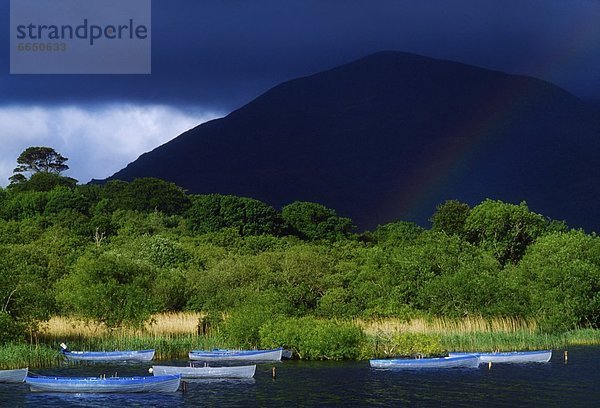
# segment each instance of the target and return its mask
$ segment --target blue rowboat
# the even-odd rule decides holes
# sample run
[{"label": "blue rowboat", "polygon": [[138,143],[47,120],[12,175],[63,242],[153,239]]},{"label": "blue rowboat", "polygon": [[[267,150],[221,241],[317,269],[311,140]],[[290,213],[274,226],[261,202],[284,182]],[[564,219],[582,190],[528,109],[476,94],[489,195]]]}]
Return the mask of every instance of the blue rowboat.
[{"label": "blue rowboat", "polygon": [[24,381],[26,376],[28,372],[28,368],[21,369],[5,370],[0,370],[0,382],[16,383],[20,383]]},{"label": "blue rowboat", "polygon": [[180,374],[184,378],[194,379],[213,378],[225,378],[246,379],[253,378],[256,369],[256,365],[242,366],[214,367],[190,367],[168,366],[160,366],[156,365],[151,368],[154,375],[165,375]]},{"label": "blue rowboat", "polygon": [[62,353],[67,360],[76,361],[107,362],[139,362],[150,361],[154,358],[155,351],[153,348],[148,350],[137,350],[115,351],[106,352],[96,351],[67,351],[63,350]]},{"label": "blue rowboat", "polygon": [[464,352],[452,352],[448,354],[451,356],[459,356],[474,355],[478,356],[481,363],[545,363],[551,360],[552,350],[539,350],[537,351],[504,352],[483,353],[475,352],[470,353]]},{"label": "blue rowboat", "polygon": [[425,369],[448,368],[477,368],[479,365],[479,358],[474,355],[465,355],[467,356],[455,357],[432,358],[412,359],[386,359],[370,360],[370,365],[372,368],[387,369]]},{"label": "blue rowboat", "polygon": [[168,375],[166,376],[130,377],[44,377],[46,376],[33,377],[27,376],[25,381],[30,387],[31,391],[74,393],[128,393],[151,392],[174,392],[178,390],[180,385],[181,379],[181,375]]},{"label": "blue rowboat", "polygon": [[192,360],[209,361],[213,360],[226,361],[280,361],[282,358],[283,348],[277,348],[279,349],[263,350],[229,350],[225,349],[205,350],[196,350],[189,352],[189,359]]}]

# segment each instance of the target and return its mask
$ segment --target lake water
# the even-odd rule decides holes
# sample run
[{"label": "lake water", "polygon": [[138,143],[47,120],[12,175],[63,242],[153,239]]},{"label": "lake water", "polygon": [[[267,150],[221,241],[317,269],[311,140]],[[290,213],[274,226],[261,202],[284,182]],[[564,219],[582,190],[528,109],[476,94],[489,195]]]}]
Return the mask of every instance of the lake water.
[{"label": "lake water", "polygon": [[[231,407],[354,406],[481,406],[600,407],[600,347],[579,347],[569,349],[568,364],[564,363],[562,350],[555,352],[549,364],[508,365],[496,364],[490,369],[482,364],[479,369],[465,369],[406,371],[387,371],[370,369],[368,362],[308,362],[288,361],[280,363],[258,365],[254,380],[205,380],[188,383],[187,393],[161,394],[68,394],[32,393],[25,384],[0,384],[0,407],[118,407],[190,407],[194,406]],[[133,375],[145,375],[150,365],[123,366],[105,365],[94,365],[35,370],[37,374],[48,375],[83,376],[105,374],[109,376],[117,372],[120,376]],[[276,379],[272,379],[272,367],[276,367]],[[167,363],[186,365],[185,360]]]}]

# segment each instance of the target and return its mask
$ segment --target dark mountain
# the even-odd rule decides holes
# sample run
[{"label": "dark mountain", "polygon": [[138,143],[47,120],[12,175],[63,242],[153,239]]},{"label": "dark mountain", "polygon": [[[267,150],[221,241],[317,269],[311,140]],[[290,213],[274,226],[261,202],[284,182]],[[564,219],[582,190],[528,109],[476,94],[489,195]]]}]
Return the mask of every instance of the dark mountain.
[{"label": "dark mountain", "polygon": [[224,118],[205,123],[142,156],[110,178],[125,180],[149,176],[169,180],[194,193],[220,193],[254,197],[278,207],[296,200],[320,202],[355,220],[360,227],[369,228],[394,220],[416,221],[424,225],[437,204],[447,199],[457,199],[472,204],[491,198],[517,203],[526,200],[532,210],[557,219],[565,219],[570,225],[599,230],[600,121],[597,108],[544,81],[406,53],[382,52],[330,70],[280,84]]}]

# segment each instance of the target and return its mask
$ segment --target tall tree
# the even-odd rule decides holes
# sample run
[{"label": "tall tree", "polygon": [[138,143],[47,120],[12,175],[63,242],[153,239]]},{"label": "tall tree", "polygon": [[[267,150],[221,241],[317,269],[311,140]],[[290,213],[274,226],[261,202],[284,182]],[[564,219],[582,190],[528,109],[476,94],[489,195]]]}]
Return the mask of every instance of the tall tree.
[{"label": "tall tree", "polygon": [[432,229],[436,231],[442,231],[449,235],[457,235],[464,238],[465,232],[465,224],[471,210],[468,204],[455,200],[448,200],[441,204],[438,205],[435,212],[430,219],[432,223]]},{"label": "tall tree", "polygon": [[[58,175],[69,168],[65,163],[68,159],[50,147],[45,147],[29,147],[24,151],[20,155],[17,159],[18,166],[14,169],[13,173],[21,174],[29,171],[32,175],[38,173],[52,173]],[[23,181],[23,179],[15,175],[11,179],[11,181]]]},{"label": "tall tree", "polygon": [[339,217],[334,210],[317,203],[297,201],[282,207],[282,217],[296,235],[304,239],[313,240],[318,240],[322,239],[334,241],[349,236],[354,228],[351,218]]}]

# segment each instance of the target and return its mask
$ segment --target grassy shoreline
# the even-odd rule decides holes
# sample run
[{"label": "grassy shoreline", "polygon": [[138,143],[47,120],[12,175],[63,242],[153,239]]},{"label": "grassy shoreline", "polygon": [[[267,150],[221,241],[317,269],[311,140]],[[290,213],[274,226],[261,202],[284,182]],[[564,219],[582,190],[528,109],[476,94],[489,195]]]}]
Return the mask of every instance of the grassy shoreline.
[{"label": "grassy shoreline", "polygon": [[[475,318],[457,320],[439,319],[414,319],[408,322],[395,319],[354,320],[352,324],[360,328],[365,335],[361,345],[361,358],[383,357],[395,354],[409,355],[414,354],[437,355],[450,351],[483,351],[504,350],[563,349],[574,346],[600,345],[600,330],[580,329],[560,334],[546,334],[538,332],[535,322],[504,318],[491,319]],[[37,368],[51,367],[61,364],[62,359],[58,351],[60,342],[65,342],[74,350],[157,349],[155,360],[186,359],[189,351],[193,349],[209,349],[217,347],[233,347],[215,331],[208,336],[198,335],[197,326],[201,313],[173,313],[157,315],[145,328],[108,331],[100,326],[62,317],[54,317],[42,327],[35,344],[11,344],[0,346],[0,369],[24,367]]]}]

